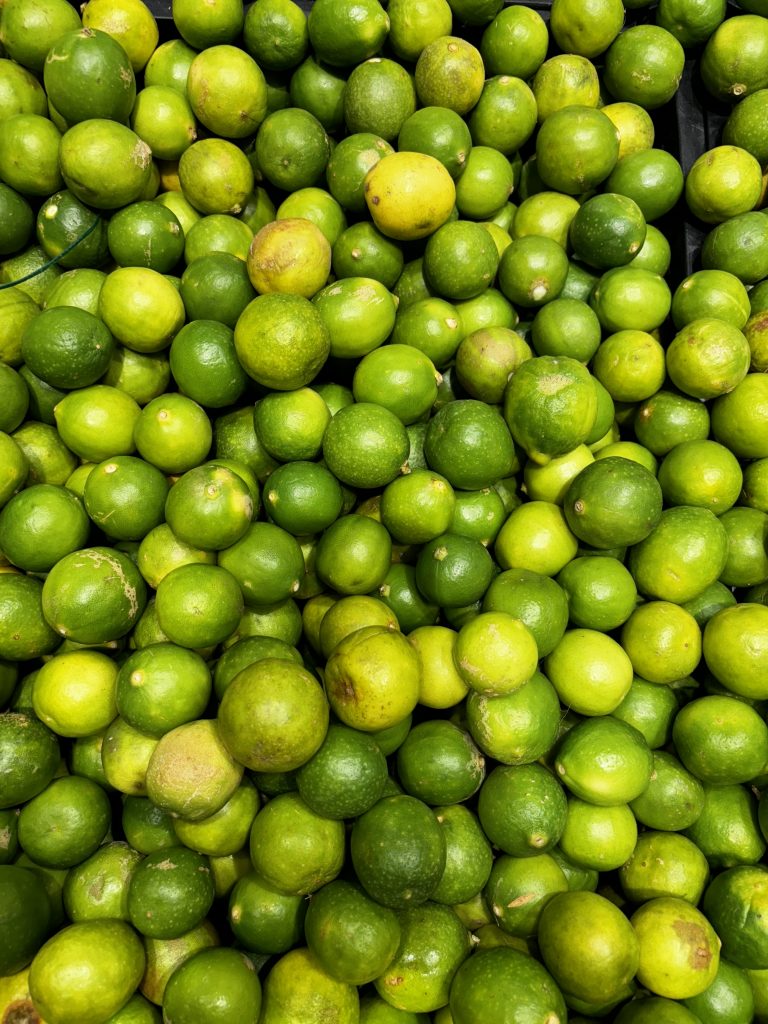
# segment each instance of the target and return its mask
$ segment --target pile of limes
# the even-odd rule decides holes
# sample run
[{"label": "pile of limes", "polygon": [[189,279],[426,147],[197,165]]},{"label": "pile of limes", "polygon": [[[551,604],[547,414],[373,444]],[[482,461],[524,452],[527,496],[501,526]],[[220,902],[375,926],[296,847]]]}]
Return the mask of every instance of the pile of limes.
[{"label": "pile of limes", "polygon": [[[254,0],[173,0],[173,19],[158,22],[142,0],[89,0],[80,13],[66,0],[0,2],[0,1023],[5,1024],[496,1024],[566,1024],[601,1018],[623,1024],[768,1023],[768,232],[768,3],[764,0],[557,0],[529,5],[492,0]],[[686,103],[704,103],[722,119],[722,135],[682,167]],[[705,237],[693,268],[684,264],[685,223]]]}]

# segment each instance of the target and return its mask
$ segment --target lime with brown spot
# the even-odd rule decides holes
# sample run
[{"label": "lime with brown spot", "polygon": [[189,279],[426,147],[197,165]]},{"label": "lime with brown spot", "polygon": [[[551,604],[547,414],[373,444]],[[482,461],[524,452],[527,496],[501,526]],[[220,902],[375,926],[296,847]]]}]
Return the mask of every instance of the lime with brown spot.
[{"label": "lime with brown spot", "polygon": [[256,290],[262,295],[271,292],[289,293],[311,298],[327,281],[331,263],[331,249],[327,240],[318,227],[308,220],[301,218],[287,218],[265,225],[254,237],[249,247],[247,264],[250,280]]},{"label": "lime with brown spot", "polygon": [[643,904],[632,916],[631,922],[638,939],[640,954],[637,979],[654,993],[670,998],[687,998],[703,992],[713,981],[719,964],[720,940],[709,922],[700,911],[682,899],[671,897],[659,897]]},{"label": "lime with brown spot", "polygon": [[131,923],[140,934],[157,939],[175,939],[200,924],[213,903],[214,891],[209,866],[201,855],[182,846],[168,850],[160,850],[145,857],[132,873],[128,889],[128,911]]},{"label": "lime with brown spot", "polygon": [[85,204],[100,209],[112,210],[143,198],[150,178],[152,163],[150,149],[136,133],[118,122],[101,118],[93,118],[74,125],[62,137],[59,150],[61,175],[68,188]]},{"label": "lime with brown spot", "polygon": [[231,797],[239,785],[244,768],[233,759],[224,745],[215,721],[201,719],[178,726],[163,735],[150,758],[146,778],[147,794],[152,802],[161,809],[193,821],[199,821],[218,811]]}]

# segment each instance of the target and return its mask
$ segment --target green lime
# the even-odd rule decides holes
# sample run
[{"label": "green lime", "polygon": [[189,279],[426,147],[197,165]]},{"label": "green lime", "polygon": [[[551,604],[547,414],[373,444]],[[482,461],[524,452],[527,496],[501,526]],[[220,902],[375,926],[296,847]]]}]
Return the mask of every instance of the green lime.
[{"label": "green lime", "polygon": [[283,953],[297,943],[303,934],[303,925],[307,904],[303,896],[290,896],[276,891],[265,884],[252,870],[234,884],[229,901],[229,923],[238,942],[248,951],[261,954]]},{"label": "green lime", "polygon": [[578,713],[589,716],[609,714],[617,708],[630,689],[633,677],[633,667],[629,656],[613,638],[596,630],[585,628],[576,628],[567,631],[544,662],[544,669],[563,703]]},{"label": "green lime", "polygon": [[455,354],[462,339],[462,325],[457,307],[445,300],[437,297],[429,297],[417,300],[404,308],[401,302],[396,315],[392,338],[393,343],[410,345],[422,351],[438,369],[443,369],[450,361]]},{"label": "green lime", "polygon": [[325,362],[330,351],[330,337],[321,315],[306,298],[298,295],[275,294],[259,296],[246,306],[235,326],[235,347],[239,360],[248,374],[261,385],[277,390],[293,390],[310,382]]},{"label": "green lime", "polygon": [[141,935],[162,939],[178,938],[202,922],[213,902],[214,892],[209,866],[201,855],[182,846],[170,850],[162,849],[146,856],[133,871],[128,888],[128,911],[131,923]]},{"label": "green lime", "polygon": [[[629,921],[619,908],[603,896],[590,892],[557,893],[542,910],[539,926],[539,943],[544,962],[566,994],[588,1001],[607,1001],[613,995],[622,994],[633,977],[638,966],[638,944]],[[587,920],[591,922],[591,927],[584,927]]]},{"label": "green lime", "polygon": [[[135,133],[150,147],[156,159],[167,160],[178,160],[182,154],[197,138],[197,129],[194,115],[185,93],[168,84],[152,84],[145,72],[145,87],[138,92],[131,114],[130,124]],[[181,40],[175,41],[183,46]],[[196,54],[191,53],[192,60]]]},{"label": "green lime", "polygon": [[412,796],[398,795],[383,798],[355,822],[351,836],[351,858],[356,873],[364,889],[380,904],[397,908],[422,903],[427,900],[439,881],[445,866],[446,851],[444,835],[431,811],[424,803]]},{"label": "green lime", "polygon": [[475,106],[482,92],[484,81],[484,66],[480,51],[465,39],[448,34],[437,38],[423,49],[416,63],[415,78],[416,90],[421,106],[445,106],[463,116]]},{"label": "green lime", "polygon": [[[557,1021],[566,1019],[567,1011],[562,994],[551,975],[536,961],[518,949],[502,946],[478,952],[466,960],[456,973],[450,995],[450,1009],[453,1020],[459,1024],[468,1024],[481,1013],[487,1024],[504,1024],[511,1019],[507,1010],[514,1006],[514,1014],[520,1021],[526,1018]],[[494,991],[498,998],[491,1007],[487,1006],[487,991]]]},{"label": "green lime", "polygon": [[[542,125],[537,136],[536,147],[537,168],[545,184],[555,190],[571,195],[578,195],[596,186],[610,174],[618,158],[618,135],[611,121],[601,112],[590,107],[575,105],[556,111]],[[574,152],[578,152],[578,159],[573,159]]]},{"label": "green lime", "polygon": [[524,857],[547,852],[559,842],[566,820],[566,797],[561,785],[550,771],[539,764],[496,767],[487,777],[480,790],[477,811],[482,828],[489,840],[505,853],[515,857]]},{"label": "green lime", "polygon": [[563,508],[570,528],[580,539],[593,547],[608,548],[637,544],[649,535],[658,523],[662,513],[662,492],[657,480],[644,466],[621,458],[605,458],[585,467],[572,481],[565,495]]},{"label": "green lime", "polygon": [[26,571],[45,572],[53,568],[59,559],[82,547],[86,543],[89,533],[89,525],[81,501],[64,486],[49,484],[33,484],[12,497],[0,512],[0,548],[8,561]]},{"label": "green lime", "polygon": [[697,667],[701,657],[701,632],[696,621],[690,613],[675,603],[661,600],[652,600],[638,606],[622,628],[621,637],[622,646],[630,659],[635,673],[651,682],[670,684],[688,675]]},{"label": "green lime", "polygon": [[181,278],[180,292],[189,320],[217,321],[233,329],[240,314],[254,297],[255,293],[242,260],[229,253],[211,252],[188,263]]},{"label": "green lime", "polygon": [[332,268],[338,278],[355,277],[373,278],[390,290],[394,287],[403,270],[404,260],[402,249],[394,242],[387,238],[370,223],[362,221],[347,228],[340,234],[333,245],[332,254]]},{"label": "green lime", "polygon": [[90,312],[70,306],[59,306],[44,311],[27,325],[21,340],[22,355],[29,369],[45,382],[53,387],[68,389],[79,388],[94,384],[107,370],[115,348],[114,341],[105,324]]},{"label": "green lime", "polygon": [[468,733],[451,723],[443,720],[430,720],[415,725],[397,751],[397,767],[398,777],[405,791],[430,805],[461,803],[476,793],[485,777],[485,761]]},{"label": "green lime", "polygon": [[356,487],[381,487],[393,480],[404,468],[407,458],[409,445],[404,426],[395,414],[384,407],[371,402],[359,402],[339,410],[329,423],[323,438],[323,455],[329,468],[341,482]]},{"label": "green lime", "polygon": [[133,456],[122,455],[102,462],[93,468],[84,487],[83,496],[86,510],[91,520],[98,525],[109,538],[120,541],[129,540],[139,541],[163,521],[168,487],[167,480],[157,468]]},{"label": "green lime", "polygon": [[604,329],[613,332],[628,330],[654,331],[667,318],[671,305],[671,292],[665,280],[659,275],[644,269],[628,266],[613,268],[605,272],[592,291],[589,300]]},{"label": "green lime", "polygon": [[545,58],[548,46],[547,26],[539,12],[530,7],[505,6],[483,32],[480,49],[488,75],[510,75],[526,80],[532,77]]},{"label": "green lime", "polygon": [[662,829],[666,831],[678,831],[692,826],[701,815],[705,804],[704,787],[673,755],[661,750],[654,750],[651,776],[646,790],[632,802],[632,810],[640,823],[652,829]]},{"label": "green lime", "polygon": [[225,1013],[243,1020],[255,1019],[259,1012],[262,1000],[260,982],[250,959],[238,951],[231,949],[210,949],[199,952],[185,961],[171,976],[163,998],[164,1012],[181,1024],[212,1024]]}]

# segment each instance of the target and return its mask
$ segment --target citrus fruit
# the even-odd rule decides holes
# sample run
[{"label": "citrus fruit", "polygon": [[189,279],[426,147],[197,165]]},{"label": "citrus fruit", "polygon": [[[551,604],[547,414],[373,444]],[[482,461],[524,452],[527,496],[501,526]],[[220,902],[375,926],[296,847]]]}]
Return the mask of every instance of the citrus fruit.
[{"label": "citrus fruit", "polygon": [[[705,45],[701,63],[702,80],[707,90],[717,99],[731,101],[764,88],[767,84],[762,63],[768,40],[764,19],[754,14],[743,14],[733,18],[727,18],[717,26]],[[749,33],[746,37],[741,33]]]},{"label": "citrus fruit", "polygon": [[392,295],[378,280],[355,277],[350,277],[332,283],[321,289],[313,298],[313,303],[329,333],[332,357],[353,358],[363,356],[379,346],[390,334],[395,321],[396,304]]},{"label": "citrus fruit", "polygon": [[445,106],[463,116],[474,107],[482,92],[484,80],[484,67],[480,52],[468,41],[457,36],[447,35],[436,39],[423,49],[416,63],[415,82],[417,94],[422,106]]},{"label": "citrus fruit", "polygon": [[310,298],[326,283],[331,266],[331,247],[319,228],[310,221],[302,218],[287,218],[265,225],[254,237],[250,245],[247,262],[249,278],[255,289],[262,295],[271,292],[282,292],[300,295]]},{"label": "citrus fruit", "polygon": [[624,22],[624,8],[612,0],[595,0],[585,7],[576,3],[572,0],[555,0],[552,7],[550,23],[550,30],[559,47],[565,52],[577,54],[590,58],[602,53],[612,42],[622,29]]},{"label": "citrus fruit", "polygon": [[[670,100],[677,90],[683,72],[685,53],[683,47],[673,34],[658,25],[635,25],[618,35],[606,52],[604,82],[609,91],[617,100],[633,102],[648,110],[656,109]],[[652,69],[652,79],[637,72],[641,67],[644,71]]]},{"label": "citrus fruit", "polygon": [[265,981],[261,1017],[262,1024],[277,1024],[282,1020],[301,1020],[309,1024],[320,1024],[323,1016],[334,1015],[339,1024],[352,1024],[359,1019],[359,997],[355,988],[347,983],[338,981],[321,968],[309,949],[305,947],[292,950],[281,957],[273,967]]},{"label": "citrus fruit", "polygon": [[644,985],[657,994],[671,998],[687,998],[703,992],[714,980],[719,962],[720,940],[709,922],[702,913],[685,901],[674,897],[661,897],[647,901],[632,915],[631,922],[638,939],[640,952],[638,978]]},{"label": "citrus fruit", "polygon": [[556,111],[569,106],[597,107],[600,93],[600,84],[596,67],[586,56],[569,53],[562,53],[549,58],[538,69],[531,83],[536,101],[538,121],[543,122]]},{"label": "citrus fruit", "polygon": [[536,462],[545,464],[550,458],[565,454],[587,438],[595,420],[597,400],[590,374],[583,365],[571,357],[539,356],[522,363],[512,377],[504,396],[504,416],[513,438]]},{"label": "citrus fruit", "polygon": [[3,921],[6,926],[4,940],[0,954],[0,962],[4,976],[16,974],[30,963],[49,931],[51,912],[49,900],[43,884],[36,873],[14,865],[4,864],[0,868],[0,888],[3,894]]},{"label": "citrus fruit", "polygon": [[[761,699],[763,688],[761,684],[760,668],[764,657],[760,623],[765,619],[765,605],[745,602],[730,608],[725,608],[715,614],[704,628],[704,655],[707,665],[720,683],[730,691],[742,697]],[[749,659],[743,658],[742,652],[750,651]]]},{"label": "citrus fruit", "polygon": [[291,390],[309,383],[323,365],[330,351],[330,337],[320,314],[307,299],[299,295],[275,294],[259,296],[246,306],[235,325],[235,346],[239,360],[248,374],[259,383],[276,390]]},{"label": "citrus fruit", "polygon": [[[618,135],[612,123],[601,111],[585,106],[573,105],[556,111],[542,124],[536,139],[537,169],[545,184],[551,188],[570,195],[577,195],[593,188],[610,175],[618,158]],[[578,159],[573,159],[573,152],[578,152]]]},{"label": "citrus fruit", "polygon": [[700,219],[708,223],[720,223],[732,217],[753,209],[760,196],[762,184],[759,163],[747,151],[735,146],[719,146],[709,150],[697,159],[691,167],[686,178],[685,193],[689,209]]},{"label": "citrus fruit", "polygon": [[402,634],[385,626],[371,625],[354,631],[337,644],[328,659],[325,670],[325,684],[328,700],[333,711],[345,725],[371,733],[389,727],[403,720],[415,708],[419,693],[419,662],[415,651]]},{"label": "citrus fruit", "polygon": [[178,179],[184,196],[194,208],[204,214],[237,214],[241,212],[254,185],[253,171],[247,157],[235,144],[225,139],[210,138],[196,141],[183,152],[178,163]]},{"label": "citrus fruit", "polygon": [[83,26],[104,31],[121,44],[129,55],[134,71],[140,71],[144,66],[157,45],[159,37],[158,25],[152,12],[142,3],[137,0],[121,0],[120,4],[114,5],[98,0],[88,3],[88,10],[83,12]]},{"label": "citrus fruit", "polygon": [[384,235],[399,240],[408,240],[426,237],[447,221],[455,204],[456,190],[450,174],[438,160],[428,154],[403,152],[388,154],[374,164],[365,176],[364,187],[365,201],[375,225]]},{"label": "citrus fruit", "polygon": [[149,761],[146,776],[146,786],[148,798],[160,809],[192,821],[202,820],[217,812],[231,797],[239,785],[243,774],[243,767],[234,761],[222,741],[215,721],[200,719],[180,725],[164,734],[156,745]]},{"label": "citrus fruit", "polygon": [[110,220],[108,227],[108,239],[111,255],[122,266],[143,266],[164,273],[170,272],[177,264],[184,250],[184,234],[177,218],[171,210],[155,202],[146,201],[133,204],[115,214]]},{"label": "citrus fruit", "polygon": [[652,600],[638,606],[622,628],[621,642],[632,663],[635,672],[648,681],[668,684],[684,677],[695,669],[701,658],[701,633],[698,624],[691,614],[678,605],[668,601]]},{"label": "citrus fruit", "polygon": [[566,631],[561,639],[544,661],[544,669],[563,703],[579,713],[590,716],[610,714],[624,699],[632,683],[632,664],[627,654],[612,637],[593,629],[577,628]]},{"label": "citrus fruit", "polygon": [[[502,946],[478,952],[463,963],[457,971],[450,991],[450,1012],[456,1024],[472,1024],[479,1012],[487,1013],[487,1024],[521,1024],[526,1018],[550,1020],[554,1023],[566,1020],[567,1012],[563,997],[553,978],[540,964],[517,949]],[[488,1010],[483,1009],[489,985],[500,996]]]},{"label": "citrus fruit", "polygon": [[79,1021],[83,1024],[93,1024],[119,1011],[132,995],[141,980],[146,961],[144,950],[135,932],[124,922],[113,920],[75,922],[54,935],[39,951],[30,969],[29,986],[34,1004],[49,1019],[59,1019],[65,1024]]},{"label": "citrus fruit", "polygon": [[[604,897],[595,892],[556,893],[543,909],[539,923],[538,938],[544,963],[565,993],[589,1002],[606,1001],[614,994],[622,994],[637,970],[639,953],[637,940],[629,922],[621,910]],[[591,928],[582,927],[587,917],[593,923]],[[565,940],[566,934],[570,934],[570,941]]]},{"label": "citrus fruit", "polygon": [[649,535],[662,517],[662,489],[652,474],[639,464],[620,458],[605,458],[585,467],[571,482],[565,495],[563,509],[570,528],[577,537],[593,547],[604,548],[637,544]]}]

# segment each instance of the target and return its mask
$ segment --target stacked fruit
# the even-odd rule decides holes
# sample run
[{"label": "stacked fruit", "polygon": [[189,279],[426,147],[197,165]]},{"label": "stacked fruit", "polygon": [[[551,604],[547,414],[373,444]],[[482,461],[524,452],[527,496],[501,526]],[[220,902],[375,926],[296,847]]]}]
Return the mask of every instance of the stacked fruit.
[{"label": "stacked fruit", "polygon": [[[598,1019],[713,1024],[768,1022],[768,380],[768,217],[763,210],[768,144],[768,2],[715,0],[556,0],[544,6],[472,0],[319,0],[306,11],[291,0],[173,0],[173,20],[158,22],[141,0],[89,0],[80,15],[66,0],[5,0],[0,6],[0,552],[0,1021],[5,1024],[538,1024]],[[723,136],[684,160],[702,105]]]}]

